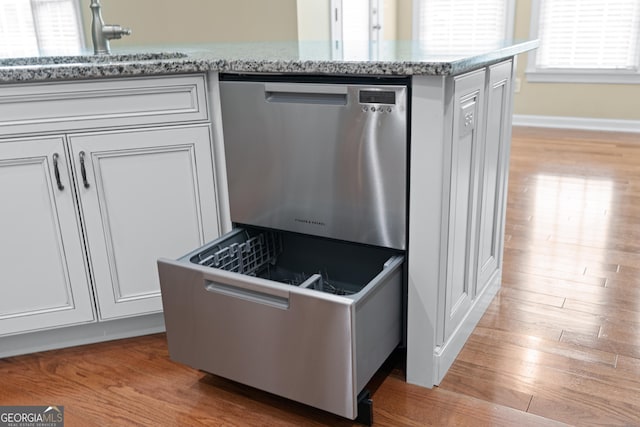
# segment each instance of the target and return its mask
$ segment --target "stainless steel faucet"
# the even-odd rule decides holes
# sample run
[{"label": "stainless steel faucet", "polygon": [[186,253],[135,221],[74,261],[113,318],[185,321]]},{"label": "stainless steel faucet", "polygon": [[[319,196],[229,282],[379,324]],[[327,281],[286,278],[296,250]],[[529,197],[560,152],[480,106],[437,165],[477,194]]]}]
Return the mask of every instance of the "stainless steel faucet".
[{"label": "stainless steel faucet", "polygon": [[109,40],[116,39],[120,39],[122,36],[131,34],[131,30],[127,28],[124,28],[119,25],[113,25],[105,24],[102,17],[100,0],[91,0],[90,7],[92,11],[92,39],[94,48],[94,52],[96,55],[109,54],[110,50]]}]

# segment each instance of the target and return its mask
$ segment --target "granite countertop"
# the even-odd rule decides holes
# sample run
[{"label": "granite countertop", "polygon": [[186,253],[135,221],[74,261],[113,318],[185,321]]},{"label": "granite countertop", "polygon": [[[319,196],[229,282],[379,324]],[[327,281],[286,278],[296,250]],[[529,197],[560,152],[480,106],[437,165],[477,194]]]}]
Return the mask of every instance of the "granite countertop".
[{"label": "granite countertop", "polygon": [[283,42],[221,43],[202,45],[170,46],[153,46],[120,48],[112,46],[113,55],[97,56],[82,51],[75,55],[47,56],[27,58],[0,58],[0,83],[52,80],[64,80],[121,76],[150,75],[213,71],[240,73],[288,73],[350,75],[440,75],[447,76],[456,75],[538,47],[538,40],[526,41],[506,42],[490,48],[471,48],[467,51],[453,54],[446,50],[426,47],[419,43],[407,41],[383,42],[374,50],[371,45],[353,46],[342,53],[332,53],[327,42]]}]

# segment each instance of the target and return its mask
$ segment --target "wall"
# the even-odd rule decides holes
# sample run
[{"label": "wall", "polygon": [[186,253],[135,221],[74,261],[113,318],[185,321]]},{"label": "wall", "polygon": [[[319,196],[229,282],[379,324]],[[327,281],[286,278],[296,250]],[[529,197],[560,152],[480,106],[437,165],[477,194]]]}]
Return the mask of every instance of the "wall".
[{"label": "wall", "polygon": [[398,18],[397,14],[398,8],[397,0],[382,0],[381,4],[383,17],[382,32],[381,40],[394,40],[398,39]]},{"label": "wall", "polygon": [[412,0],[397,0],[397,5],[398,9],[397,14],[397,20],[398,40],[411,40],[413,36],[412,37],[413,19],[413,5]]},{"label": "wall", "polygon": [[330,0],[297,0],[297,39],[303,43],[299,43],[299,52],[301,56],[310,58],[319,55],[322,57],[331,57],[331,16],[330,14],[331,4]]},{"label": "wall", "polygon": [[325,40],[329,41],[331,37],[330,6],[330,0],[297,0],[297,18],[298,40],[309,40],[314,41]]},{"label": "wall", "polygon": [[[296,0],[171,0],[102,0],[102,13],[105,23],[116,24],[132,28],[133,32],[131,36],[112,42],[112,48],[119,46],[131,46],[173,44],[267,40],[272,41],[297,40]],[[81,0],[87,45],[91,47],[90,25],[91,21],[90,0]]]}]

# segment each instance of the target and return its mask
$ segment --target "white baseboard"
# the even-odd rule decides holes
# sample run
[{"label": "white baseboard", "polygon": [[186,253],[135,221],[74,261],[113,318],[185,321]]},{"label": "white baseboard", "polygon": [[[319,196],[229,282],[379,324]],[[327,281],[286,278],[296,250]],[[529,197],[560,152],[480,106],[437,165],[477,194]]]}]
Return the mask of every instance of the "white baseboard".
[{"label": "white baseboard", "polygon": [[0,337],[0,358],[87,344],[146,335],[165,331],[163,313],[155,313],[148,315],[86,324],[4,337]]},{"label": "white baseboard", "polygon": [[521,115],[515,114],[513,117],[513,126],[526,126],[552,128],[569,129],[625,132],[640,133],[640,120],[629,120],[607,119],[572,117],[550,116],[526,115]]}]

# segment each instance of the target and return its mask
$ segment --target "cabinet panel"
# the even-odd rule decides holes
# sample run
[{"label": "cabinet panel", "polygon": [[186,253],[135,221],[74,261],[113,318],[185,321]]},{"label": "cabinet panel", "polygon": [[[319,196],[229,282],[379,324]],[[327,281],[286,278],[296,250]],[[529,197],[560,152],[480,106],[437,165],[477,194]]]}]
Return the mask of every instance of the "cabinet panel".
[{"label": "cabinet panel", "polygon": [[160,78],[146,77],[47,83],[33,83],[0,87],[0,124],[5,134],[44,131],[64,131],[111,126],[124,126],[175,123],[193,120],[206,120],[208,116],[204,76],[200,75],[189,76],[164,76]]},{"label": "cabinet panel", "polygon": [[[0,141],[0,196],[1,204],[0,239],[0,335],[8,334],[93,321],[94,317],[89,285],[73,194],[62,137],[27,140]],[[61,188],[56,184],[55,169],[59,171]]]},{"label": "cabinet panel", "polygon": [[508,137],[509,133],[506,127],[510,125],[510,113],[509,109],[510,91],[511,62],[496,65],[489,68],[487,89],[486,128],[484,150],[481,163],[482,168],[479,227],[479,235],[476,289],[475,294],[481,294],[499,267],[502,241],[503,204],[505,195],[505,182],[508,169],[505,156],[507,142],[503,139]]},{"label": "cabinet panel", "polygon": [[484,94],[484,70],[454,79],[453,131],[452,136],[450,210],[445,304],[444,337],[446,341],[467,313],[472,301],[475,272],[474,263],[475,255],[476,215],[477,211],[476,202],[479,185],[478,180],[478,154],[482,141],[482,121]]},{"label": "cabinet panel", "polygon": [[[156,260],[160,257],[176,257],[218,236],[218,222],[208,126],[187,127],[78,135],[69,136],[83,215],[86,224],[88,245],[93,271],[100,317],[105,319],[142,314],[162,310]],[[86,185],[83,178],[83,163],[86,177]]]}]

